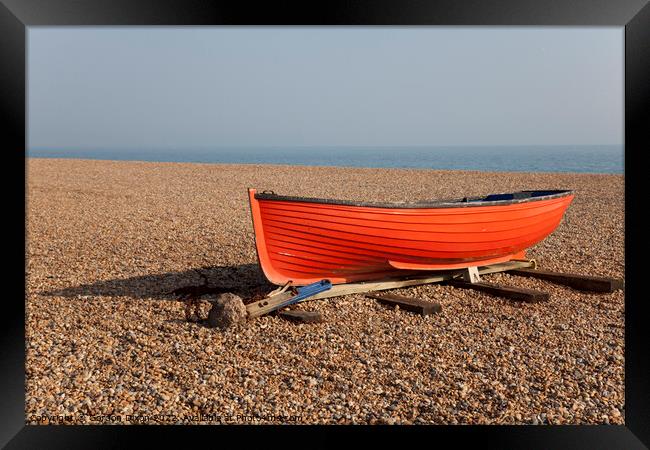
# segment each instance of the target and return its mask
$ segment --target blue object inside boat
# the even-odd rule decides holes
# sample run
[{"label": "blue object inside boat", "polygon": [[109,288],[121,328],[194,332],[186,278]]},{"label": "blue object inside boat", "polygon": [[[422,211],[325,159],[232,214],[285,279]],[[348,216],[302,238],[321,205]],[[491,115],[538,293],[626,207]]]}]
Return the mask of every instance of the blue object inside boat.
[{"label": "blue object inside boat", "polygon": [[512,193],[500,194],[492,194],[480,199],[472,201],[496,201],[507,200],[520,199],[550,195],[557,193],[558,191],[552,190],[554,191],[525,191]]}]

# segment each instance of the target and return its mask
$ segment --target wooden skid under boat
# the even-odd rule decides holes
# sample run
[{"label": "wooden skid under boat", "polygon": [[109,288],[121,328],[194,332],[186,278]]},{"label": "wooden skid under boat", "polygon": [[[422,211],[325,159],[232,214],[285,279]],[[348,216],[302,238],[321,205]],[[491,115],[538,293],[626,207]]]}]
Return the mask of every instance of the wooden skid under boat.
[{"label": "wooden skid under boat", "polygon": [[282,285],[290,281],[295,285],[306,285],[326,278],[336,284],[413,274],[413,270],[448,270],[499,263],[525,257],[525,249],[541,241],[556,229],[575,194],[568,190],[525,191],[454,200],[412,203],[374,203],[284,196],[248,189],[258,257],[265,276],[274,284]]}]

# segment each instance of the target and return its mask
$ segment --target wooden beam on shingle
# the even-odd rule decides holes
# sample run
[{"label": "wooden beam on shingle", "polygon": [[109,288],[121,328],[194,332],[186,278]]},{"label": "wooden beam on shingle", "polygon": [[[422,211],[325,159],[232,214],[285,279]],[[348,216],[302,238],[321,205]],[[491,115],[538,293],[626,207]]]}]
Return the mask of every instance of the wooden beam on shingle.
[{"label": "wooden beam on shingle", "polygon": [[484,282],[473,283],[457,280],[452,280],[447,283],[455,288],[471,289],[481,291],[496,296],[507,298],[513,300],[533,303],[535,302],[546,301],[550,298],[549,293],[530,289],[506,286]]},{"label": "wooden beam on shingle", "polygon": [[398,306],[402,309],[420,314],[421,315],[427,315],[439,313],[442,309],[439,303],[430,301],[426,301],[421,299],[394,294],[384,294],[380,295],[369,293],[366,296],[377,300],[382,303],[392,306]]},{"label": "wooden beam on shingle", "polygon": [[514,275],[541,279],[555,283],[568,286],[577,290],[602,293],[610,293],[618,289],[624,289],[624,283],[622,280],[603,277],[566,273],[553,272],[549,271],[535,270],[527,268],[521,268],[508,271],[507,273]]}]

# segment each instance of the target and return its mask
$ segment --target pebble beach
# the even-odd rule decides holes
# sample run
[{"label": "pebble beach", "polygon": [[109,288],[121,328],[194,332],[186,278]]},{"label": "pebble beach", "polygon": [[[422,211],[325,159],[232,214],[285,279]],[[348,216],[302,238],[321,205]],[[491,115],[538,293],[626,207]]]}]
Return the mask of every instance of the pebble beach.
[{"label": "pebble beach", "polygon": [[[185,319],[184,306],[169,292],[183,286],[201,284],[200,272],[206,275],[211,285],[224,287],[245,299],[274,290],[259,270],[246,189],[252,187],[285,195],[371,201],[417,201],[533,189],[574,189],[576,196],[556,231],[527,252],[540,269],[625,279],[624,248],[624,176],[599,174],[450,171],[293,166],[139,162],[31,158],[27,160],[26,237],[26,424],[156,424],[621,424],[625,423],[624,370],[624,291],[605,294],[586,293],[545,281],[502,273],[481,276],[485,281],[550,292],[549,302],[521,303],[475,291],[434,284],[389,291],[440,303],[442,312],[423,316],[384,305],[361,294],[300,303],[295,309],[321,312],[323,323],[297,324],[271,314],[222,331]],[[209,297],[200,305],[205,318],[210,308]]]}]

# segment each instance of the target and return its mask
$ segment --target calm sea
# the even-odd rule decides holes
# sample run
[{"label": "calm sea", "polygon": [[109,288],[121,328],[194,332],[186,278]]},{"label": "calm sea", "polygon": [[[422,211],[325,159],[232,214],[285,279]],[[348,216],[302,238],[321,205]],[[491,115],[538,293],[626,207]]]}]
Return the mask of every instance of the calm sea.
[{"label": "calm sea", "polygon": [[358,147],[248,148],[222,148],[194,150],[28,150],[28,157],[72,158],[114,160],[251,164],[284,164],[318,166],[336,166],[390,168],[416,168],[452,170],[551,172],[612,173],[624,173],[624,152],[622,146],[603,145],[599,146],[579,146],[437,147]]}]

